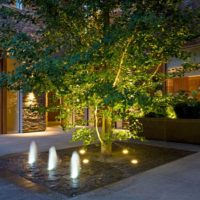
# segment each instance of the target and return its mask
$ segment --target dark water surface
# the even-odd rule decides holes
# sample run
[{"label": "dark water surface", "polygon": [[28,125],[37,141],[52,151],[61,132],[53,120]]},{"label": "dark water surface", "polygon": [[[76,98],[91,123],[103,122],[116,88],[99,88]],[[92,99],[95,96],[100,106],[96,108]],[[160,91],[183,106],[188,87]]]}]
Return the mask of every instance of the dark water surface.
[{"label": "dark water surface", "polygon": [[[70,159],[73,151],[78,151],[82,148],[72,148],[57,151],[59,159],[58,169],[50,172],[47,170],[48,156],[47,152],[39,154],[38,162],[33,166],[27,165],[28,153],[24,154],[17,154],[1,157],[0,162],[0,168],[3,168],[23,177],[33,182],[44,186],[52,190],[69,196],[73,196],[87,192],[110,184],[144,171],[194,153],[194,152],[179,150],[157,147],[142,144],[126,143],[115,143],[113,146],[113,157],[103,158],[100,154],[100,147],[93,145],[88,148],[85,155],[80,155],[81,160],[81,170],[79,178],[73,181],[70,177]],[[121,152],[124,148],[128,149],[129,153],[125,155]],[[86,158],[89,160],[89,164],[84,164],[82,160]],[[137,160],[138,164],[133,164],[131,160]]]}]

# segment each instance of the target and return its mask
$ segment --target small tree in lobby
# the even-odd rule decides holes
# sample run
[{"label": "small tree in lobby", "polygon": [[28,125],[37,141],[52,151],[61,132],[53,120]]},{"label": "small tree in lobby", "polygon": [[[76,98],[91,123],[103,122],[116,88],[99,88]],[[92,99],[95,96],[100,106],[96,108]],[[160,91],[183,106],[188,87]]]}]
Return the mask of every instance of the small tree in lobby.
[{"label": "small tree in lobby", "polygon": [[[177,0],[160,1],[136,0],[87,0],[65,1],[49,0],[45,1],[39,0],[31,1],[23,0],[25,6],[32,4],[37,8],[33,13],[19,11],[22,19],[30,20],[41,28],[32,36],[24,32],[10,32],[9,37],[4,41],[5,31],[0,36],[2,51],[18,59],[19,65],[13,73],[1,73],[0,85],[13,89],[22,89],[26,91],[36,91],[40,93],[54,91],[57,97],[63,99],[61,117],[67,121],[68,117],[67,112],[88,107],[94,115],[95,125],[95,132],[101,144],[102,153],[106,155],[112,154],[112,140],[135,138],[137,130],[141,128],[136,120],[133,124],[133,132],[127,131],[113,131],[115,120],[122,118],[126,119],[131,115],[135,117],[142,116],[145,110],[150,104],[149,99],[154,97],[155,90],[162,89],[162,85],[167,77],[162,71],[163,67],[172,56],[183,59],[188,55],[182,49],[186,42],[199,35],[199,10],[192,11],[181,6],[181,1]],[[88,143],[93,142],[90,129],[83,129],[75,132],[74,140],[85,139]],[[98,126],[101,118],[101,130]],[[184,65],[189,69],[192,65]]]}]

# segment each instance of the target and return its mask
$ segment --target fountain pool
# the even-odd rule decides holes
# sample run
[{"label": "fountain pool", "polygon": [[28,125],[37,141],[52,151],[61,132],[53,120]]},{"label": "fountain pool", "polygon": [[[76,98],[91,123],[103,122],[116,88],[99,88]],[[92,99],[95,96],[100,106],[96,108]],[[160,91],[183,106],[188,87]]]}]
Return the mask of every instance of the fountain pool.
[{"label": "fountain pool", "polygon": [[[67,149],[61,150],[57,150],[59,161],[57,167],[52,170],[47,170],[48,158],[48,152],[40,153],[39,152],[37,162],[31,167],[27,162],[27,154],[17,154],[1,157],[0,162],[1,170],[5,169],[10,171],[15,174],[19,175],[26,179],[46,187],[53,191],[64,194],[70,197],[90,191],[121,180],[147,170],[166,163],[188,155],[195,152],[193,152],[149,146],[143,144],[125,143],[115,143],[113,146],[113,156],[111,157],[103,158],[100,154],[100,147],[93,145],[89,146],[85,154],[80,154],[81,171],[78,178],[77,176],[72,177],[70,167],[75,168],[70,164],[73,151],[79,152],[81,147]],[[77,161],[77,152],[74,160]],[[76,166],[79,172],[80,166]],[[126,151],[122,150],[126,149]]]}]

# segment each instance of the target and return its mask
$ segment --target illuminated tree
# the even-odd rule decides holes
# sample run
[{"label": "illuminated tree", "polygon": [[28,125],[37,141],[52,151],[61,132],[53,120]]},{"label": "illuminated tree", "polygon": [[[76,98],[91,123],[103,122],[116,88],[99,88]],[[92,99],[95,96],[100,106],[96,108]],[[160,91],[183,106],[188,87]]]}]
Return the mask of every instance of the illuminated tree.
[{"label": "illuminated tree", "polygon": [[[155,91],[162,89],[162,85],[166,78],[166,74],[158,73],[171,57],[185,59],[188,54],[182,50],[185,43],[199,34],[199,10],[190,10],[181,6],[181,0],[123,0],[65,0],[29,1],[23,0],[25,6],[31,4],[38,9],[32,13],[28,12],[20,13],[21,17],[40,25],[40,29],[34,36],[21,32],[10,32],[9,36],[4,40],[4,33],[0,35],[2,50],[17,58],[19,65],[13,74],[1,74],[1,86],[6,86],[11,89],[22,89],[26,91],[36,91],[40,93],[54,91],[58,98],[63,98],[63,103],[59,109],[61,109],[61,117],[67,121],[70,112],[76,109],[90,108],[94,111],[95,131],[101,144],[103,154],[111,154],[112,140],[136,137],[138,124],[135,120],[133,124],[135,132],[126,131],[114,132],[113,127],[115,119],[143,116],[147,107],[152,103],[152,98],[159,99],[159,96],[154,95]],[[83,137],[87,143],[92,142],[91,135],[94,131],[89,129],[82,129],[75,133],[74,139],[77,140]],[[102,121],[102,128],[98,129],[99,117]],[[186,71],[192,65],[183,65]]]}]

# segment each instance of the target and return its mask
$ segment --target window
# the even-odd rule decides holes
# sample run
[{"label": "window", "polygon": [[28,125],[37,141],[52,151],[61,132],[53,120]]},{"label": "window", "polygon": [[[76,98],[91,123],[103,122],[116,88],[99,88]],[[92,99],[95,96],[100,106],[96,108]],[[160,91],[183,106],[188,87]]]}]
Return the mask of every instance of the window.
[{"label": "window", "polygon": [[16,8],[22,10],[23,8],[22,0],[16,0]]}]

